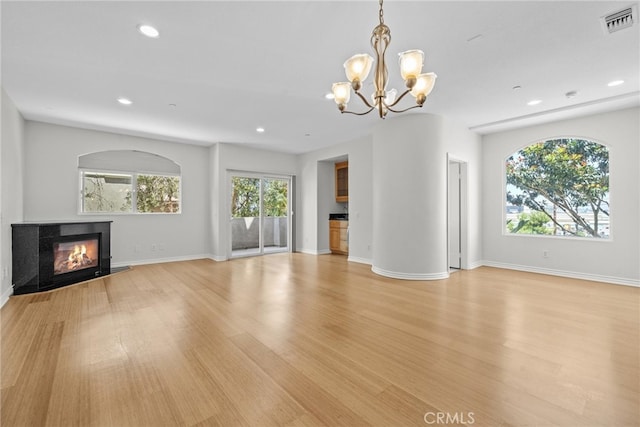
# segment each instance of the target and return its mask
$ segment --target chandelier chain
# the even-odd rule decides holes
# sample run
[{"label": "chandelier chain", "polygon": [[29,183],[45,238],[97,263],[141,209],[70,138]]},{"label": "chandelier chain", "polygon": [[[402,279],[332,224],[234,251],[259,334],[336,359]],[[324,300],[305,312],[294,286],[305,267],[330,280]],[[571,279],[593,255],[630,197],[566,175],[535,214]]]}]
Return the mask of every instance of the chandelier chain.
[{"label": "chandelier chain", "polygon": [[379,10],[379,21],[382,26],[384,24],[383,7],[383,0],[379,0],[380,9]]}]

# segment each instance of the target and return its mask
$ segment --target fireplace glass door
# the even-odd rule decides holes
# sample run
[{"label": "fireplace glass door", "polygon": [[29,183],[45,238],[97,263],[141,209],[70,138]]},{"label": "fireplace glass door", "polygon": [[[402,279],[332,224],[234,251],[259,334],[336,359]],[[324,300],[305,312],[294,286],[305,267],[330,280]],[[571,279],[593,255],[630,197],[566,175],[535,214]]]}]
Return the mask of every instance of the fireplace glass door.
[{"label": "fireplace glass door", "polygon": [[87,269],[99,267],[99,261],[100,257],[99,250],[100,245],[99,237],[77,236],[71,240],[65,239],[67,241],[57,242],[53,243],[54,271],[54,275],[59,275]]}]

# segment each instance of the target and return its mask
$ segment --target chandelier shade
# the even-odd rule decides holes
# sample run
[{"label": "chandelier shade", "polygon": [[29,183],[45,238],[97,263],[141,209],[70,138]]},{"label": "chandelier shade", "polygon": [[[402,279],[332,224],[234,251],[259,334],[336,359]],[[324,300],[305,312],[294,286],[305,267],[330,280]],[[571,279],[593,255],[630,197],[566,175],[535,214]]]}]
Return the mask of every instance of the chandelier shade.
[{"label": "chandelier shade", "polygon": [[410,92],[412,96],[418,98],[422,95],[425,99],[431,92],[435,84],[435,81],[437,77],[435,73],[424,73],[426,74],[421,74],[417,77],[416,82]]},{"label": "chandelier shade", "polygon": [[349,102],[350,98],[350,92],[351,84],[348,82],[342,82],[338,83],[333,83],[332,90],[336,104],[341,105],[345,105]]},{"label": "chandelier shade", "polygon": [[[422,73],[424,54],[422,50],[408,50],[399,54],[399,66],[401,76],[405,83],[406,88],[404,92],[398,96],[395,88],[387,91],[388,77],[388,71],[384,56],[391,40],[390,29],[384,24],[383,7],[383,0],[379,0],[379,23],[373,30],[370,41],[376,56],[375,60],[370,54],[357,54],[348,59],[344,64],[345,72],[348,82],[334,83],[332,89],[334,99],[341,113],[348,113],[358,115],[365,115],[374,110],[378,110],[380,118],[385,118],[388,112],[400,113],[415,108],[422,107],[427,97],[433,89],[437,75],[433,73]],[[347,110],[351,88],[369,110],[359,113]],[[374,91],[371,97],[372,103],[360,92],[363,83],[371,71],[374,67],[374,75],[373,79]],[[415,105],[399,110],[393,108],[409,93],[415,98]]]},{"label": "chandelier shade", "polygon": [[412,78],[417,78],[417,76],[421,74],[422,70],[423,63],[424,57],[424,53],[420,50],[409,50],[399,54],[399,61],[402,79],[406,81]]},{"label": "chandelier shade", "polygon": [[348,59],[344,64],[345,71],[347,78],[350,82],[358,81],[363,82],[368,76],[370,72],[373,62],[373,57],[367,54],[357,54]]}]

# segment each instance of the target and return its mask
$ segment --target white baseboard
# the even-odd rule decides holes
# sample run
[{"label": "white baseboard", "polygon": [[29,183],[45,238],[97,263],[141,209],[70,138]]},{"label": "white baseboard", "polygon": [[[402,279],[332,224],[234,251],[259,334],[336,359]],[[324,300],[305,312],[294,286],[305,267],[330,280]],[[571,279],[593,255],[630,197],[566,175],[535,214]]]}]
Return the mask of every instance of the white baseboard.
[{"label": "white baseboard", "polygon": [[217,262],[223,262],[228,260],[229,259],[225,256],[218,256],[211,254],[206,257],[207,258],[211,259]]},{"label": "white baseboard", "polygon": [[113,268],[141,265],[153,264],[170,262],[187,261],[201,259],[215,259],[209,254],[202,254],[198,255],[192,255],[176,257],[159,258],[138,260],[112,263]]},{"label": "white baseboard", "polygon": [[480,267],[484,265],[483,261],[476,261],[468,264],[467,268],[464,269],[471,270],[472,270]]},{"label": "white baseboard", "polygon": [[13,286],[10,286],[7,290],[0,295],[0,308],[6,304],[6,303],[13,294]]},{"label": "white baseboard", "polygon": [[370,265],[372,264],[372,260],[358,257],[348,256],[348,261],[358,263]]},{"label": "white baseboard", "polygon": [[483,261],[482,265],[499,268],[522,271],[571,278],[585,280],[594,281],[627,286],[640,287],[640,280],[634,279],[600,275],[577,272],[552,269],[513,264],[495,262],[491,261]]},{"label": "white baseboard", "polygon": [[375,273],[383,276],[396,279],[409,280],[440,280],[449,278],[449,272],[435,273],[425,274],[415,273],[408,273],[396,272],[387,270],[372,266],[371,270]]}]

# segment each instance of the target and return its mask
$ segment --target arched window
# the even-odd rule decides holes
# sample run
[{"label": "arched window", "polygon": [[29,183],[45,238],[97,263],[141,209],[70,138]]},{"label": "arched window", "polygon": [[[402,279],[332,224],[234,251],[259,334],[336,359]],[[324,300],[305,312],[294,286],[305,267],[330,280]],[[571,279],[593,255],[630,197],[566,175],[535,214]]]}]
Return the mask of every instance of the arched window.
[{"label": "arched window", "polygon": [[609,203],[609,152],[606,146],[593,141],[577,138],[558,138],[532,144],[516,152],[506,159],[506,216],[505,233],[510,234],[520,234],[601,238],[610,238]]},{"label": "arched window", "polygon": [[180,213],[181,209],[181,167],[171,160],[156,154],[133,150],[114,150],[87,154],[79,157],[78,163],[81,188],[80,213]]}]

